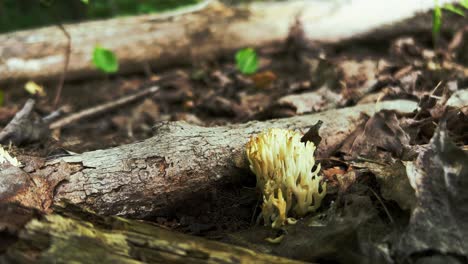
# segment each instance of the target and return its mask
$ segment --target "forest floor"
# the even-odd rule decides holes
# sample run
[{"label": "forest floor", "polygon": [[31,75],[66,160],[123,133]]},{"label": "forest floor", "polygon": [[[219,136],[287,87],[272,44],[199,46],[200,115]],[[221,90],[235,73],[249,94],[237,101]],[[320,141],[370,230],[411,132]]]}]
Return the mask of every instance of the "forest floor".
[{"label": "forest floor", "polygon": [[[420,109],[411,114],[395,115],[408,140],[406,144],[413,146],[426,146],[440,125],[439,121],[445,120],[450,137],[458,147],[465,150],[468,143],[468,109],[466,105],[446,106],[447,100],[457,101],[456,96],[466,96],[468,81],[467,57],[468,45],[466,36],[458,40],[451,36],[442,35],[435,50],[429,32],[425,35],[408,35],[376,40],[353,40],[335,44],[308,43],[302,38],[300,26],[292,29],[289,39],[280,45],[268,46],[257,49],[260,65],[259,71],[251,75],[245,75],[237,71],[233,55],[209,61],[194,61],[192,65],[185,65],[164,69],[148,69],[146,73],[120,76],[104,76],[90,80],[66,82],[60,100],[61,109],[66,113],[73,113],[116,100],[151,86],[159,86],[158,92],[112,111],[72,123],[61,129],[56,129],[46,141],[13,148],[12,153],[17,156],[23,155],[46,157],[55,157],[71,152],[78,153],[117,146],[143,140],[152,136],[154,125],[160,122],[182,120],[199,126],[212,126],[287,117],[368,103],[394,99],[407,99],[420,103]],[[255,189],[255,176],[250,179],[221,191],[202,195],[174,209],[173,213],[146,219],[171,229],[214,239],[225,239],[225,234],[246,230],[255,224],[259,209],[258,193]],[[359,175],[358,184],[372,187],[377,191],[365,191],[384,223],[389,224],[388,214],[394,217],[393,221],[408,223],[410,215],[394,201],[380,201],[381,190],[372,171]],[[329,158],[319,161],[332,191],[324,202],[326,208],[337,198],[340,176],[357,169],[355,163],[351,164],[346,158],[346,151],[342,149]],[[0,110],[0,126],[5,126],[31,95],[24,90],[20,84],[14,84],[14,92],[5,94],[4,103]],[[55,94],[55,83],[44,83],[46,96],[36,96],[36,114],[44,116],[54,111],[52,104]],[[367,128],[374,126],[381,134],[367,135],[366,140],[377,145],[381,144],[387,129],[394,129],[394,125],[386,123],[390,118],[383,125],[374,120],[374,124],[367,124]],[[395,134],[395,142],[385,143],[395,159],[404,160],[400,155],[404,146]]]}]

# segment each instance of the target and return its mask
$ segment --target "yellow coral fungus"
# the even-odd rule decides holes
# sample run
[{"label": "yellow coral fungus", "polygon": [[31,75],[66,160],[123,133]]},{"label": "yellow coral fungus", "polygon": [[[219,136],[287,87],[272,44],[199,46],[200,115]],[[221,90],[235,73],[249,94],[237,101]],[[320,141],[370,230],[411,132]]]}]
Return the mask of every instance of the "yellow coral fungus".
[{"label": "yellow coral fungus", "polygon": [[265,225],[272,225],[273,228],[279,228],[287,222],[287,218],[290,211],[296,216],[300,217],[310,212],[314,211],[319,207],[326,192],[326,184],[321,184],[321,178],[318,174],[320,167],[319,163],[314,171],[311,171],[315,164],[315,160],[313,155],[316,148],[312,142],[301,143],[301,134],[291,130],[273,128],[252,137],[246,146],[246,152],[250,165],[250,169],[255,173],[257,180],[257,187],[262,191],[263,197],[262,214]]}]

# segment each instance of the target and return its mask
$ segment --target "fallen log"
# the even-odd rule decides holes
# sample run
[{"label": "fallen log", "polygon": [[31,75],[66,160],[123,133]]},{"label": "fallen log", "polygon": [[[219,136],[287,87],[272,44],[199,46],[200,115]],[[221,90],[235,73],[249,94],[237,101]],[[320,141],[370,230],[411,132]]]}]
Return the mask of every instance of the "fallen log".
[{"label": "fallen log", "polygon": [[[412,17],[416,12],[427,10],[435,3],[431,0],[411,4],[406,1],[357,1],[345,2],[296,0],[276,2],[258,3],[233,7],[226,6],[216,1],[204,1],[198,5],[182,11],[166,14],[157,14],[65,25],[63,27],[70,36],[71,48],[66,76],[67,80],[77,79],[102,74],[91,64],[93,48],[98,44],[113,51],[119,59],[120,68],[118,73],[142,72],[150,66],[154,68],[161,68],[169,65],[190,63],[200,58],[207,60],[246,46],[260,47],[270,44],[284,41],[289,33],[289,29],[297,20],[303,25],[306,38],[310,40],[335,42],[368,32],[397,21]],[[58,78],[63,72],[69,48],[68,39],[61,28],[52,26],[34,30],[29,30],[0,35],[0,84],[28,79],[37,81]],[[384,33],[430,32],[431,24],[431,15],[420,16],[416,21],[404,21],[389,28],[384,28]],[[376,33],[370,34],[375,39]]]},{"label": "fallen log", "polygon": [[0,204],[0,234],[4,234],[0,239],[0,263],[286,263],[297,264],[305,262],[259,253],[249,249],[173,232],[149,223],[115,217],[103,217],[88,211],[84,211],[69,205],[61,207],[57,207],[54,214],[40,215],[32,210],[12,204]]},{"label": "fallen log", "polygon": [[177,205],[196,194],[207,192],[228,183],[233,183],[249,175],[248,164],[245,157],[245,144],[250,136],[271,127],[297,129],[304,132],[320,120],[324,121],[320,131],[322,141],[318,149],[318,157],[328,157],[355,129],[364,119],[363,114],[371,115],[380,109],[392,109],[407,113],[413,111],[418,105],[413,101],[397,100],[357,106],[307,115],[261,122],[255,121],[244,124],[214,127],[200,127],[181,122],[171,122],[158,125],[154,136],[144,141],[105,150],[99,150],[59,158],[47,161],[39,158],[19,157],[20,161],[26,166],[22,169],[11,166],[0,170],[0,202],[18,202],[26,206],[46,210],[63,198],[72,202],[92,209],[100,214],[127,216],[137,218],[150,217],[167,208]]}]

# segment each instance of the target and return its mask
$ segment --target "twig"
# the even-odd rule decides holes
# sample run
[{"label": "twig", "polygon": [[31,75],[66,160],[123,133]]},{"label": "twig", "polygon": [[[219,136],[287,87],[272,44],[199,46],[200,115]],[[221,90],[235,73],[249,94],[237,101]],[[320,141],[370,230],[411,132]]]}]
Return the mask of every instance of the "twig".
[{"label": "twig", "polygon": [[100,114],[113,109],[124,105],[153,93],[157,92],[160,88],[157,86],[152,86],[152,87],[129,96],[124,97],[112,102],[110,102],[100,105],[86,109],[63,118],[56,121],[50,124],[48,128],[53,129],[61,128],[79,120],[90,117],[95,115]]},{"label": "twig", "polygon": [[368,189],[373,193],[382,206],[389,219],[392,224],[394,224],[394,220],[387,208],[380,197],[378,195],[373,189],[369,187]]},{"label": "twig", "polygon": [[468,31],[468,26],[465,26],[465,27],[456,32],[454,36],[450,42],[448,46],[448,51],[449,53],[453,52],[457,49],[459,48],[463,41],[464,33],[465,35]]},{"label": "twig", "polygon": [[63,71],[60,77],[53,106],[54,110],[56,108],[58,104],[60,99],[63,86],[68,68],[70,58],[71,50],[71,37],[62,24],[58,23],[60,24],[57,25],[67,38],[67,43],[65,53],[65,59]]}]

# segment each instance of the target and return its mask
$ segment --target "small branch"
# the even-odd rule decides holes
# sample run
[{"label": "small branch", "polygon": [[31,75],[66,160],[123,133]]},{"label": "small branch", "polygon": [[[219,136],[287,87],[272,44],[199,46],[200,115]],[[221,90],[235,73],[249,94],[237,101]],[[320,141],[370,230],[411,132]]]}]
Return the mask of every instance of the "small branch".
[{"label": "small branch", "polygon": [[396,223],[395,222],[392,216],[389,211],[380,197],[373,189],[369,187],[368,189],[370,190],[377,199],[382,206],[387,216],[392,224]]},{"label": "small branch", "polygon": [[68,33],[63,25],[59,23],[58,26],[63,33],[66,37],[67,39],[67,43],[65,51],[65,58],[63,70],[62,74],[60,76],[59,82],[57,88],[56,95],[54,101],[53,108],[55,109],[56,108],[58,104],[60,99],[63,86],[68,68],[70,58],[71,50],[71,37],[69,33]]},{"label": "small branch", "polygon": [[124,97],[112,102],[110,102],[90,108],[78,112],[71,115],[58,120],[50,124],[48,128],[53,129],[61,128],[79,120],[83,119],[100,114],[119,107],[151,94],[155,93],[159,90],[159,86],[153,86],[145,90],[139,92],[135,94]]}]

